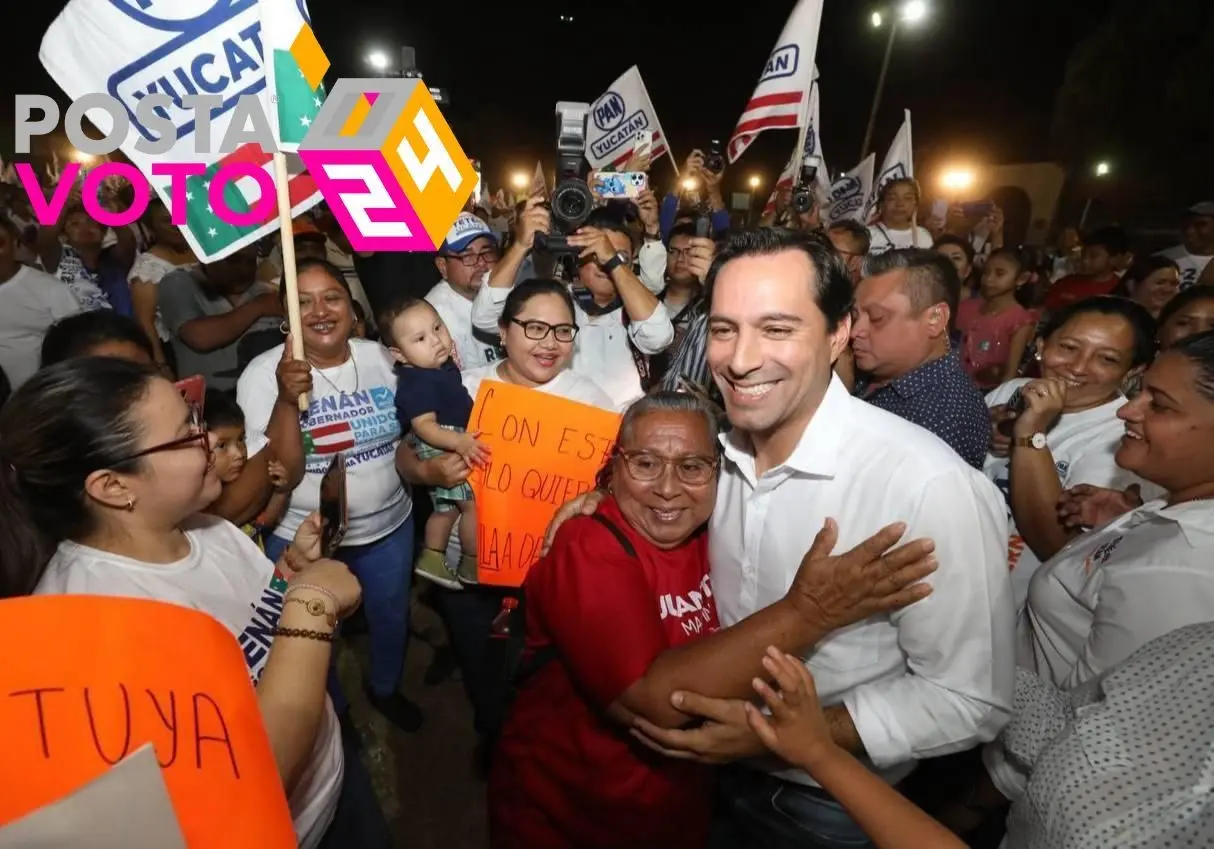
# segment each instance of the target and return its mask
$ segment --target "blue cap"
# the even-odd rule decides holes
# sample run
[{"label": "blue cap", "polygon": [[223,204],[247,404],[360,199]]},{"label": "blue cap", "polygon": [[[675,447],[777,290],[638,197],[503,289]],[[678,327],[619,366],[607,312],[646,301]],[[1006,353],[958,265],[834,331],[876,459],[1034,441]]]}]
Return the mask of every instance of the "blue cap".
[{"label": "blue cap", "polygon": [[489,238],[496,246],[498,242],[497,237],[484,221],[472,213],[465,212],[460,214],[449,231],[439,250],[441,254],[460,253],[473,241],[479,238]]}]

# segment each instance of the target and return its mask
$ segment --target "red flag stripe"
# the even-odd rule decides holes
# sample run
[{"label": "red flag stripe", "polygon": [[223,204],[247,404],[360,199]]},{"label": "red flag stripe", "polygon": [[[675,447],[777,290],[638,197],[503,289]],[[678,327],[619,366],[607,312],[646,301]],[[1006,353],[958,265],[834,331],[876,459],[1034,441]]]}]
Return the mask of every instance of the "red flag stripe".
[{"label": "red flag stripe", "polygon": [[793,91],[770,94],[752,98],[748,103],[743,114],[755,110],[773,106],[792,105],[799,104],[803,98],[803,91]]},{"label": "red flag stripe", "polygon": [[789,128],[797,126],[799,116],[794,114],[786,115],[772,115],[741,122],[734,128],[734,136],[743,135],[751,135],[769,128]]}]

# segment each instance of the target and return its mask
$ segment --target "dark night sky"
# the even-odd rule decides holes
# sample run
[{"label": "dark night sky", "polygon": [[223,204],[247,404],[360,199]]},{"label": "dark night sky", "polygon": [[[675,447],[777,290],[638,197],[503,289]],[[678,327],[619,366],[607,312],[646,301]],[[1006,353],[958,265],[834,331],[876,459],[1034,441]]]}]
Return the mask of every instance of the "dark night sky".
[{"label": "dark night sky", "polygon": [[[427,82],[449,89],[453,103],[446,112],[467,155],[483,159],[490,186],[500,186],[512,169],[532,169],[536,159],[553,160],[554,104],[556,100],[593,100],[627,67],[638,63],[675,153],[681,157],[714,137],[727,138],[795,1],[771,0],[734,4],[741,12],[730,16],[727,4],[623,0],[600,4],[538,0],[534,2],[404,2],[400,0],[311,0],[314,27],[339,76],[367,75],[363,57],[373,47],[395,55],[400,45],[412,44]],[[930,0],[931,14],[919,28],[900,32],[874,141],[879,157],[895,131],[903,106],[912,109],[918,161],[958,154],[981,164],[1048,159],[1048,133],[1053,102],[1070,50],[1107,14],[1114,0]],[[886,37],[869,27],[869,13],[883,4],[848,0],[826,0],[817,58],[822,86],[822,145],[833,170],[855,165]],[[0,92],[11,122],[12,92],[57,92],[36,61],[41,34],[63,4],[60,0],[26,4],[22,16],[6,16],[7,66]],[[790,130],[765,132],[734,169],[736,179],[752,172],[773,178],[796,141]],[[673,176],[666,164],[655,166],[655,181]],[[561,15],[573,15],[573,24],[561,23]]]}]

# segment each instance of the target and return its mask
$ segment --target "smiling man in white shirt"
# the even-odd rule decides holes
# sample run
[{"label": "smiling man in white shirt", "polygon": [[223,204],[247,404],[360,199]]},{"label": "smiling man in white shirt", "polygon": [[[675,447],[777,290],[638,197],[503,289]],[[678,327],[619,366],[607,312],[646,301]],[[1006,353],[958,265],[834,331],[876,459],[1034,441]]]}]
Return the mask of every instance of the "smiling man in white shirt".
[{"label": "smiling man in white shirt", "polygon": [[[801,233],[763,229],[733,236],[716,258],[707,289],[710,307],[707,360],[734,429],[724,440],[724,462],[710,530],[711,580],[722,625],[729,626],[782,597],[824,519],[835,518],[839,529],[838,550],[847,550],[888,524],[906,522],[905,539],[932,538],[939,564],[930,597],[892,615],[876,617],[832,634],[806,654],[836,742],[868,761],[892,785],[907,777],[917,760],[964,750],[993,738],[1010,717],[1014,684],[1014,614],[1006,561],[1006,512],[997,489],[934,434],[851,396],[831,368],[849,341],[852,286],[844,263],[828,247]],[[723,777],[724,810],[736,846],[801,849],[867,846],[865,833],[803,772],[754,763],[729,770]],[[670,752],[719,763],[758,753],[761,748],[745,729],[741,705],[682,693],[682,709],[710,720],[697,729],[665,732],[654,738]]]},{"label": "smiling man in white shirt", "polygon": [[499,260],[499,247],[496,235],[479,217],[466,212],[459,215],[441,246],[435,262],[442,279],[424,296],[446,324],[456,349],[461,370],[481,368],[501,358],[502,350],[498,331],[482,332],[474,328],[472,316],[474,297]]}]

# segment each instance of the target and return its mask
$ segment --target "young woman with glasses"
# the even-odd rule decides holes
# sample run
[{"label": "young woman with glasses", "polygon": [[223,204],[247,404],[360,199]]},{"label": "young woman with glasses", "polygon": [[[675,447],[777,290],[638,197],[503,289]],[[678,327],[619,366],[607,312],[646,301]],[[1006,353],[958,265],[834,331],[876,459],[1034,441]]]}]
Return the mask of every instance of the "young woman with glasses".
[{"label": "young woman with glasses", "polygon": [[359,604],[360,586],[343,564],[321,558],[318,517],[309,517],[276,565],[239,529],[225,520],[200,512],[220,494],[208,436],[200,411],[188,405],[174,385],[148,366],[113,357],[87,357],[68,360],[40,371],[23,386],[0,416],[0,597],[63,593],[151,598],[203,611],[227,627],[243,649],[302,847],[319,847],[336,814],[343,778],[344,761],[338,723],[324,689],[337,622]]}]

